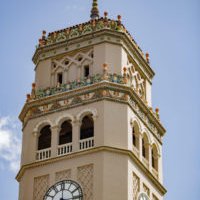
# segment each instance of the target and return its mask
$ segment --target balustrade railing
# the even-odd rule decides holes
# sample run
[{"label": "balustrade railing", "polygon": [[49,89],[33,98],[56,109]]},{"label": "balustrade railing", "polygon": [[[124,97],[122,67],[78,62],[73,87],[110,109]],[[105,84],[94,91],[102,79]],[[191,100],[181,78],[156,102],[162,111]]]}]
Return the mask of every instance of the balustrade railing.
[{"label": "balustrade railing", "polygon": [[81,150],[86,149],[94,147],[94,137],[90,138],[88,138],[86,139],[80,140],[79,144],[80,146],[79,145],[80,149]]},{"label": "balustrade railing", "polygon": [[51,150],[49,147],[48,149],[38,150],[36,153],[36,160],[39,161],[43,160],[48,159],[51,157]]},{"label": "balustrade railing", "polygon": [[143,156],[142,160],[143,164],[148,168],[149,168],[149,161],[145,158]]},{"label": "balustrade railing", "polygon": [[69,144],[59,145],[57,151],[57,155],[59,156],[68,154],[72,152],[72,143],[67,143]]},{"label": "balustrade railing", "polygon": [[133,150],[134,154],[138,157],[139,155],[139,151],[137,147],[133,145]]},{"label": "balustrade railing", "polygon": [[158,177],[158,171],[152,167],[152,173],[157,179]]}]

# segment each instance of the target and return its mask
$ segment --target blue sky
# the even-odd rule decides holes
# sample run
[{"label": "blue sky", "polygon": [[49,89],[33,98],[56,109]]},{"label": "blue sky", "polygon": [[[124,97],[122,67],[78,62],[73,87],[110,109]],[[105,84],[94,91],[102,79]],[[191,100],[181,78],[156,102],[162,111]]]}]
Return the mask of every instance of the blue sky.
[{"label": "blue sky", "polygon": [[[103,0],[99,0],[99,4],[101,15],[106,10],[111,18],[116,18],[117,14],[122,14],[122,21],[145,53],[147,50],[150,54],[151,63],[152,67],[156,73],[153,83],[153,105],[160,108],[161,120],[166,128],[167,133],[164,139],[163,151],[164,167],[164,184],[168,191],[165,200],[178,200],[199,199],[200,193],[200,168],[199,143],[200,135],[198,127],[200,123],[199,110],[200,112],[200,93],[199,91],[200,81],[199,77],[200,73],[200,42],[198,37],[200,34],[200,2],[197,0],[170,0],[166,1],[154,0]],[[89,20],[89,13],[91,6],[91,0],[61,0],[57,1],[49,0],[36,0],[32,1],[18,0],[1,0],[0,13],[0,62],[0,83],[1,87],[0,100],[0,175],[1,199],[5,200],[17,199],[18,189],[18,185],[14,178],[16,174],[20,145],[21,135],[20,124],[17,119],[17,117],[24,103],[26,93],[29,93],[31,89],[31,84],[34,80],[34,66],[31,59],[42,30],[49,32],[82,22]]]}]

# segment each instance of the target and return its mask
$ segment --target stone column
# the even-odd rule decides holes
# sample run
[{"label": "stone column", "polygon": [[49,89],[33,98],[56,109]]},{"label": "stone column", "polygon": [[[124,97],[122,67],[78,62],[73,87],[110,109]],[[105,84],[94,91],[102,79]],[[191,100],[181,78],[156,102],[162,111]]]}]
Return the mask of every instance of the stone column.
[{"label": "stone column", "polygon": [[81,65],[78,65],[77,80],[78,78],[80,80],[82,76],[81,71]]},{"label": "stone column", "polygon": [[72,136],[72,152],[76,152],[79,151],[79,147],[80,133],[80,128],[81,124],[79,120],[75,120],[77,121],[72,122],[73,131]]},{"label": "stone column", "polygon": [[33,144],[34,150],[33,161],[37,160],[36,159],[36,153],[38,150],[38,142],[39,132],[38,131],[34,131],[33,134]]},{"label": "stone column", "polygon": [[51,129],[51,157],[56,157],[57,155],[58,140],[59,138],[59,127],[57,126],[52,126]]},{"label": "stone column", "polygon": [[142,153],[142,134],[140,132],[138,136],[139,138],[139,158],[141,162],[142,160],[142,156],[143,158]]},{"label": "stone column", "polygon": [[148,156],[149,164],[149,170],[152,171],[152,148],[150,144],[149,143],[147,149],[148,147],[148,155],[149,157]]}]

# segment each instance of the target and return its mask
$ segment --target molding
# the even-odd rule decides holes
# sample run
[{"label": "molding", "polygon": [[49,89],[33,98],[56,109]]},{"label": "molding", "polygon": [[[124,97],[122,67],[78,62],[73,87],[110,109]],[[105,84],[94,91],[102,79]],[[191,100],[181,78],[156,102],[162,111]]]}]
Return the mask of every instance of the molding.
[{"label": "molding", "polygon": [[[23,124],[23,129],[29,120],[38,117],[50,114],[55,112],[64,110],[72,108],[79,106],[88,104],[99,101],[104,100],[114,101],[115,102],[128,104],[133,111],[137,116],[148,128],[153,135],[157,138],[160,143],[162,143],[161,140],[165,133],[165,129],[152,111],[148,107],[132,88],[128,86],[116,83],[110,82],[104,80],[100,82],[87,86],[83,86],[69,91],[57,93],[53,95],[30,101],[25,104],[19,117]],[[68,103],[61,106],[54,108],[56,109],[51,109],[53,103],[58,102],[62,102],[68,101]],[[40,110],[41,107],[48,107],[48,110]],[[89,95],[89,98],[85,98],[86,94]],[[118,96],[114,95],[117,90]]]},{"label": "molding", "polygon": [[50,164],[67,159],[71,159],[72,158],[81,156],[94,153],[99,152],[105,151],[114,153],[121,154],[125,155],[132,159],[138,166],[142,171],[142,172],[146,174],[150,181],[155,185],[162,195],[164,195],[167,191],[165,188],[152,174],[134,154],[132,151],[114,147],[102,146],[101,147],[97,147],[78,152],[73,153],[59,157],[57,157],[42,161],[30,163],[31,164],[22,165],[20,170],[17,175],[16,178],[17,181],[20,182],[26,170],[32,169],[33,168],[40,167],[45,165]]}]

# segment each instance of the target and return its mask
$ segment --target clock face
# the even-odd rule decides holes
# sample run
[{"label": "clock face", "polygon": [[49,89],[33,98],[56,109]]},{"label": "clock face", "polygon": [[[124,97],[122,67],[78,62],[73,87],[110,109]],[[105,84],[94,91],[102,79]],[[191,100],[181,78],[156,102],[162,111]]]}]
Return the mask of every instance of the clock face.
[{"label": "clock face", "polygon": [[44,200],[83,200],[83,195],[81,187],[75,182],[70,180],[65,180],[67,181],[62,181],[57,183],[50,188],[47,192],[44,198]]},{"label": "clock face", "polygon": [[145,193],[141,193],[138,198],[138,200],[149,200],[149,198]]}]

